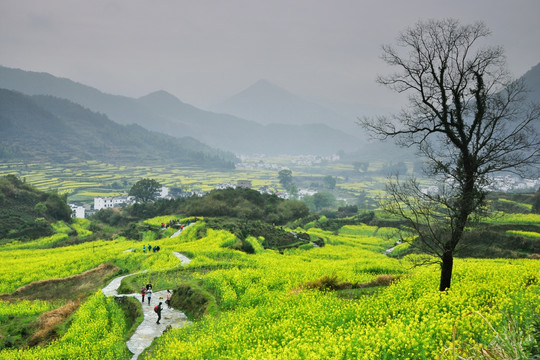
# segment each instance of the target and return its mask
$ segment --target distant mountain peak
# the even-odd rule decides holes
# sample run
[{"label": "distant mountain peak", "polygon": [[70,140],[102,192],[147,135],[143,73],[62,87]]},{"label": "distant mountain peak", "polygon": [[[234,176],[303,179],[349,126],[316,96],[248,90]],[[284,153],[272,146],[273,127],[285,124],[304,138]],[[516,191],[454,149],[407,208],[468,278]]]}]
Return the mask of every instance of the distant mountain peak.
[{"label": "distant mountain peak", "polygon": [[164,90],[158,90],[141,97],[137,100],[141,100],[143,101],[152,99],[151,100],[155,101],[157,100],[161,101],[174,102],[180,102],[182,101],[172,94]]},{"label": "distant mountain peak", "polygon": [[277,85],[273,83],[266,79],[260,79],[250,86],[251,88],[262,87],[267,87],[277,89],[284,90]]},{"label": "distant mountain peak", "polygon": [[182,111],[182,109],[191,108],[193,107],[183,102],[175,96],[166,91],[162,90],[159,90],[139,98],[138,97],[137,102],[153,108],[152,113],[157,114],[166,115],[169,111],[176,112]]},{"label": "distant mountain peak", "polygon": [[251,85],[247,88],[236,95],[237,96],[244,94],[249,94],[263,96],[272,95],[276,96],[285,97],[299,98],[298,96],[279,86],[265,79],[260,79]]},{"label": "distant mountain peak", "polygon": [[256,121],[263,124],[279,124],[300,125],[320,123],[333,127],[338,127],[349,129],[352,125],[354,120],[345,119],[331,110],[280,87],[265,79],[261,79],[256,82],[244,90],[229,98],[214,109],[220,112],[231,114],[239,117]]},{"label": "distant mountain peak", "polygon": [[165,97],[178,99],[175,96],[164,90],[159,90],[152,92],[140,98],[151,97]]},{"label": "distant mountain peak", "polygon": [[275,85],[273,84],[269,81],[266,79],[259,79],[259,80],[255,82],[252,86],[259,85]]}]

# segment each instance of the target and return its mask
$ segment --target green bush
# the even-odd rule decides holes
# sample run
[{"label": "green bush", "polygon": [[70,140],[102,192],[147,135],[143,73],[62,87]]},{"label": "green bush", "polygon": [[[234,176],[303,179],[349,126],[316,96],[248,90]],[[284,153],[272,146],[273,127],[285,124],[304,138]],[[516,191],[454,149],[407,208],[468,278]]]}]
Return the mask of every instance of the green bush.
[{"label": "green bush", "polygon": [[174,289],[171,298],[171,306],[182,310],[190,320],[198,320],[207,314],[214,315],[218,312],[215,298],[211,294],[195,284],[183,284]]},{"label": "green bush", "polygon": [[[60,195],[55,192],[45,192],[37,190],[30,185],[22,181],[14,175],[9,175],[0,178],[0,196],[3,200],[0,209],[0,238],[6,239],[7,238],[24,240],[29,239],[34,239],[43,236],[47,236],[52,234],[52,229],[49,223],[61,220],[71,223],[71,209],[67,204],[65,195]],[[41,218],[45,220],[36,220],[37,218]]]}]

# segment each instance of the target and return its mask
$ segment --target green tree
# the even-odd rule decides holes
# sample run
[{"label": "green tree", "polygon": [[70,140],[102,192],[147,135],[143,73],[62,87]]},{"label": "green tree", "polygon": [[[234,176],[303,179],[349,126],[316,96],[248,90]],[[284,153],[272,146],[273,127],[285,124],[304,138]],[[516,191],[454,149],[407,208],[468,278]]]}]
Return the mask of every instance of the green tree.
[{"label": "green tree", "polygon": [[336,183],[336,179],[330,175],[323,177],[323,182],[326,188],[330,189],[331,190],[335,189]]},{"label": "green tree", "polygon": [[57,220],[62,220],[67,222],[71,222],[72,211],[70,207],[67,203],[67,194],[60,195],[55,191],[50,193],[49,193],[47,198],[44,204],[46,208],[46,214],[53,218]]},{"label": "green tree", "polygon": [[289,189],[293,183],[292,171],[288,169],[284,169],[280,171],[279,170],[278,177],[279,181],[281,184],[285,189]]},{"label": "green tree", "polygon": [[537,176],[526,171],[538,171],[540,152],[540,140],[534,126],[540,117],[540,106],[533,104],[524,105],[526,87],[522,81],[515,81],[508,76],[503,52],[500,47],[481,46],[480,42],[491,33],[484,24],[462,25],[455,19],[422,21],[400,33],[395,46],[383,46],[383,60],[399,70],[386,77],[379,77],[378,82],[400,93],[409,94],[409,106],[393,117],[365,118],[359,122],[380,139],[395,138],[402,146],[415,146],[426,159],[425,172],[441,185],[437,194],[424,192],[413,178],[403,183],[398,177],[387,186],[388,200],[383,204],[388,211],[405,219],[416,233],[419,250],[436,256],[441,266],[439,290],[443,291],[451,287],[454,255],[466,229],[472,225],[486,202],[486,188],[495,172],[508,171],[526,176]]},{"label": "green tree", "polygon": [[313,195],[313,203],[317,211],[321,210],[322,209],[334,207],[336,200],[335,196],[332,193],[328,192],[319,192]]},{"label": "green tree", "polygon": [[136,182],[132,187],[129,192],[129,196],[133,196],[137,202],[149,202],[153,201],[158,197],[160,189],[162,187],[160,183],[153,179],[144,178]]},{"label": "green tree", "polygon": [[47,209],[46,205],[42,202],[38,202],[35,206],[34,209],[36,212],[42,215],[46,213]]},{"label": "green tree", "polygon": [[299,193],[298,189],[296,185],[292,184],[289,189],[289,193],[292,199],[298,199],[298,195]]},{"label": "green tree", "polygon": [[304,217],[309,215],[309,210],[305,203],[295,200],[286,200],[288,201],[283,201],[278,204],[276,214],[279,217],[278,222],[280,224],[285,223],[289,221]]}]

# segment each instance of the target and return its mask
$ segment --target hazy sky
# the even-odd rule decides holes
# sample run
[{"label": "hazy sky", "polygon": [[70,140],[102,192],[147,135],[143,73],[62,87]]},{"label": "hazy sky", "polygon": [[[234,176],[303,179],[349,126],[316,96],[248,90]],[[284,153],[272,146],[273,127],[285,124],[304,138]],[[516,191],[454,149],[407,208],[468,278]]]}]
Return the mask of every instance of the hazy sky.
[{"label": "hazy sky", "polygon": [[492,31],[490,42],[504,46],[510,71],[518,78],[540,61],[540,0],[372,0],[327,0],[212,0],[175,1],[106,0],[0,0],[0,65],[34,71],[46,72],[92,86],[108,93],[137,97],[162,89],[189,103],[200,106],[215,103],[244,89],[259,79],[265,79],[304,97],[323,98],[334,101],[381,106],[395,102],[395,96],[388,90],[375,83],[376,74],[388,74],[389,70],[380,58],[382,44],[392,43],[400,31],[422,19],[458,18],[463,24],[482,20]]}]

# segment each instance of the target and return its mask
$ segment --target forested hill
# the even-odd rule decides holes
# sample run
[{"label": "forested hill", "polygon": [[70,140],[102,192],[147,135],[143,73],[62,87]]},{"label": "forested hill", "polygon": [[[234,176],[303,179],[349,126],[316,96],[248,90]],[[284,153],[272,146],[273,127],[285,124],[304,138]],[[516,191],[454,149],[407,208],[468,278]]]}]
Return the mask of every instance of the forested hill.
[{"label": "forested hill", "polygon": [[149,131],[137,125],[120,125],[108,119],[105,115],[96,113],[70,101],[49,96],[29,96],[9,90],[0,89],[0,160],[52,161],[99,160],[114,163],[166,163],[224,169],[232,168],[236,159],[234,155],[213,149],[190,137],[177,138],[159,133]]},{"label": "forested hill", "polygon": [[0,245],[3,239],[29,239],[48,236],[54,233],[51,223],[60,220],[68,222],[71,221],[71,210],[66,201],[66,195],[61,195],[55,192],[46,192],[40,191],[12,175],[0,178]]}]

